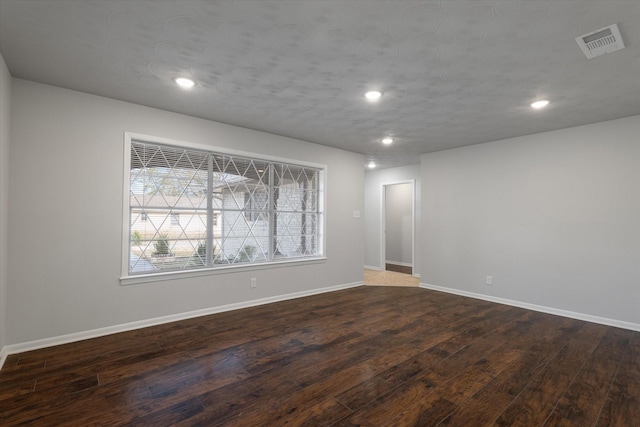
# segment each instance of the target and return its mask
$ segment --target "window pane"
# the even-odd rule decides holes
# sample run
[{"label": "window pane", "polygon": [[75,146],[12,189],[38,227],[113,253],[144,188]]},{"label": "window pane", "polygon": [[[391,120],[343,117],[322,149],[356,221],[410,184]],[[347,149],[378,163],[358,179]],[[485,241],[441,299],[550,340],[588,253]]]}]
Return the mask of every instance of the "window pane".
[{"label": "window pane", "polygon": [[278,232],[276,236],[277,246],[281,256],[290,257],[298,257],[316,254],[316,235],[317,231],[316,222],[317,215],[306,213],[282,212],[277,214]]},{"label": "window pane", "polygon": [[207,183],[207,156],[199,152],[136,142],[132,142],[131,153],[130,203],[131,217],[131,273],[155,271],[187,269],[205,265],[198,249],[206,237],[207,211],[206,195]]}]

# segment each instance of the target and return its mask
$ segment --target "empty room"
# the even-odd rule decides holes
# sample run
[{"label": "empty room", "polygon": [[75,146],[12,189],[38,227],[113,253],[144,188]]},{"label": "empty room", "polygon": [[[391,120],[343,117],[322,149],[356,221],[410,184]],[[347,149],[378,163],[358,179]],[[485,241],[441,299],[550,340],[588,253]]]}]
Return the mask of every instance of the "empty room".
[{"label": "empty room", "polygon": [[639,426],[640,407],[640,1],[631,0],[0,0],[0,425],[57,426]]}]

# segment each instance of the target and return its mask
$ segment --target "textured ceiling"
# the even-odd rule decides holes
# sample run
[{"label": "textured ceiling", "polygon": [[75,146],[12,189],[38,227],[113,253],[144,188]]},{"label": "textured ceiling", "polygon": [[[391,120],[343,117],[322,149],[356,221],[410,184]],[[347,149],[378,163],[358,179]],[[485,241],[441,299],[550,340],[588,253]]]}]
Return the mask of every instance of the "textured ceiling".
[{"label": "textured ceiling", "polygon": [[[422,153],[640,114],[640,1],[594,0],[443,0],[401,1],[354,0],[206,1],[172,0],[89,1],[51,0],[42,1],[0,0],[0,50],[13,76],[359,152],[385,167],[417,163]],[[627,48],[588,61],[575,42],[575,37],[617,22]],[[175,76],[189,76],[197,82],[197,87],[185,92],[171,81]],[[364,90],[377,89],[384,93],[379,103],[370,104],[363,97]],[[550,108],[533,112],[528,105],[538,98],[551,99]],[[396,142],[384,147],[379,140],[391,135]]]}]

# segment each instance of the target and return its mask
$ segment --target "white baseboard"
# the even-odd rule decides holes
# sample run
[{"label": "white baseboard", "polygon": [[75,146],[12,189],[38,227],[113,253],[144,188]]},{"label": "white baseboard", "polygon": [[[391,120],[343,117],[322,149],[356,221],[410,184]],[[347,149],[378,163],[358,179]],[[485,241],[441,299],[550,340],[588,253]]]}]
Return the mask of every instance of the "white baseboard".
[{"label": "white baseboard", "polygon": [[419,273],[415,273],[411,276],[418,278],[419,278],[421,277]]},{"label": "white baseboard", "polygon": [[531,310],[585,321],[595,323],[636,331],[640,331],[640,324],[607,318],[580,313],[518,301],[460,290],[456,289],[422,283],[419,284],[421,288],[433,290],[467,297],[508,305]]},{"label": "white baseboard", "polygon": [[8,355],[89,339],[143,328],[193,318],[218,313],[267,304],[351,288],[361,286],[364,282],[354,282],[352,283],[287,294],[231,304],[154,318],[80,332],[15,344],[5,346],[0,352],[0,367],[1,369]]},{"label": "white baseboard", "polygon": [[5,362],[8,355],[7,346],[6,346],[1,349],[0,350],[0,369],[1,369]]}]

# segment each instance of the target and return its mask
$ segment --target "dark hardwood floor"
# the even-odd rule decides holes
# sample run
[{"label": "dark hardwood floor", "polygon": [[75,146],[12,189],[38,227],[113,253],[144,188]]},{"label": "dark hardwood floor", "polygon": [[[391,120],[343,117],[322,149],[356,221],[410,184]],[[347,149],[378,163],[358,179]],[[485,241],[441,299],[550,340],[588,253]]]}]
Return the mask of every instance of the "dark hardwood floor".
[{"label": "dark hardwood floor", "polygon": [[390,263],[386,263],[385,266],[385,270],[388,271],[392,271],[410,275],[413,274],[413,270],[411,266],[406,266]]},{"label": "dark hardwood floor", "polygon": [[127,425],[152,426],[279,426],[283,425],[334,426],[368,425],[373,426],[433,425],[452,426],[640,426],[640,333],[417,288],[387,287],[361,287],[188,320],[10,356],[0,372],[0,425],[60,426]]}]

